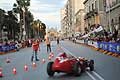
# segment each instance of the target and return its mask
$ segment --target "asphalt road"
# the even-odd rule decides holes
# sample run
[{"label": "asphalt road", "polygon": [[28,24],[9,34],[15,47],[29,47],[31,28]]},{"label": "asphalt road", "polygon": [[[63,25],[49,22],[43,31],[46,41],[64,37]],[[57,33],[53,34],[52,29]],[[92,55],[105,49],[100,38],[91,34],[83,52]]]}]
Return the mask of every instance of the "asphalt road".
[{"label": "asphalt road", "polygon": [[[32,67],[32,63],[30,59],[31,59],[32,52],[32,48],[27,48],[20,50],[20,51],[0,56],[0,67],[4,68],[3,69],[3,73],[4,77],[0,78],[0,80],[120,80],[120,59],[118,59],[114,57],[102,54],[100,52],[94,51],[87,47],[77,44],[73,43],[69,41],[61,41],[60,44],[61,48],[55,43],[57,42],[52,42],[52,52],[56,55],[54,55],[55,57],[58,53],[63,52],[71,53],[76,56],[80,56],[85,57],[89,59],[94,59],[95,61],[95,71],[90,72],[88,71],[87,71],[80,76],[78,77],[74,77],[74,76],[62,73],[57,74],[57,73],[53,76],[55,77],[49,77],[46,72],[47,63],[54,60],[54,58],[51,60],[48,59],[49,55],[50,54],[46,52],[46,45],[43,43],[41,43],[41,50],[38,55],[40,60],[41,61],[36,62],[36,67],[34,68]],[[15,76],[12,72],[12,69],[15,68],[16,68],[17,73]],[[11,63],[6,63],[6,59],[7,57],[10,58]],[[24,65],[27,65],[28,67],[28,71],[24,71]],[[42,60],[45,59],[45,63],[42,63]]]}]

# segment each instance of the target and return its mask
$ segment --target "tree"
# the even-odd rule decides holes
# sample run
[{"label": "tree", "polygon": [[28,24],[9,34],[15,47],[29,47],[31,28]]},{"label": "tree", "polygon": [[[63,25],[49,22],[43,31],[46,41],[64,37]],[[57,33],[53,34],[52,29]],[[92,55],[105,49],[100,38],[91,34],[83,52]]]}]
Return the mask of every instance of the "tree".
[{"label": "tree", "polygon": [[38,19],[39,20],[34,20],[32,24],[32,27],[34,31],[34,35],[41,38],[45,38],[44,37],[46,33],[46,25],[43,23]]},{"label": "tree", "polygon": [[[23,31],[21,31],[24,30],[29,29],[25,27],[23,28],[23,30],[22,28],[22,24],[25,26],[25,21],[26,23],[25,19],[26,20],[24,17],[26,13],[28,10],[28,6],[30,6],[30,0],[16,0],[17,3],[14,3],[13,7],[14,6],[13,10],[15,10],[13,11],[20,14],[20,30],[21,40],[23,37],[23,33],[22,35]],[[28,31],[29,30],[27,30],[27,31]]]},{"label": "tree", "polygon": [[3,27],[4,19],[5,15],[5,11],[2,9],[0,9],[0,37],[1,39],[2,35],[1,31]]},{"label": "tree", "polygon": [[30,11],[26,11],[25,18],[26,24],[25,22],[26,26],[26,31],[28,38],[31,38],[32,33],[31,35],[32,27],[30,24],[32,24],[32,23],[34,19],[32,13]]},{"label": "tree", "polygon": [[46,35],[46,26],[43,22],[42,24],[42,30],[41,28],[42,32],[42,37],[44,40],[44,36]]},{"label": "tree", "polygon": [[13,10],[9,11],[8,11],[4,18],[4,26],[8,27],[7,28],[8,35],[8,39],[14,39],[15,41],[15,35],[16,37],[19,32],[18,20],[12,11]]}]

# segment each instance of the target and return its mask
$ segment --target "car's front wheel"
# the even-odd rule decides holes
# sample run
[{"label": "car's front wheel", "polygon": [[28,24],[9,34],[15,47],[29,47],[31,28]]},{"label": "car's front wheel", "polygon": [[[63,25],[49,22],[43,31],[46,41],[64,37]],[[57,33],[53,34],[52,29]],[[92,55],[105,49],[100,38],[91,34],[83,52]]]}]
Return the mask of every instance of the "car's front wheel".
[{"label": "car's front wheel", "polygon": [[92,71],[94,70],[94,60],[90,60],[90,65],[89,63],[90,71]]},{"label": "car's front wheel", "polygon": [[47,72],[50,77],[52,77],[54,74],[55,73],[52,69],[53,62],[49,62],[47,65]]},{"label": "car's front wheel", "polygon": [[73,72],[75,76],[80,76],[80,75],[82,71],[81,67],[79,62],[78,62],[74,64],[73,67]]}]

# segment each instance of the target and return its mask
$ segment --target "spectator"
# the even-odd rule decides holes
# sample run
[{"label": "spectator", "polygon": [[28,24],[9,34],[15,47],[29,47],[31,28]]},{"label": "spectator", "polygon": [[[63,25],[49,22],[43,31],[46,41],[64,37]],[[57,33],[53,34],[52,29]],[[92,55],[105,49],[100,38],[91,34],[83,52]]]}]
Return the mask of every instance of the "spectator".
[{"label": "spectator", "polygon": [[45,40],[47,48],[47,52],[50,51],[51,53],[51,43],[50,38],[46,36]]},{"label": "spectator", "polygon": [[117,41],[118,30],[114,29],[114,31],[112,36],[116,42],[116,39]]},{"label": "spectator", "polygon": [[57,44],[59,44],[59,38],[57,38]]}]

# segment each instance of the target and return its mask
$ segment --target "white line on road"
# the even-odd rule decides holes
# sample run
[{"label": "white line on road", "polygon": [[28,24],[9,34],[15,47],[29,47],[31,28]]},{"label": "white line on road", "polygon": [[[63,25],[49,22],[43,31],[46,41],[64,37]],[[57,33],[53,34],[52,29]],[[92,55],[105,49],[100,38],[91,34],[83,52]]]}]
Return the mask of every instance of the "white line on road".
[{"label": "white line on road", "polygon": [[95,74],[100,80],[104,80],[99,74],[94,71],[92,71],[94,75]]},{"label": "white line on road", "polygon": [[72,55],[76,58],[76,56],[70,52],[70,51],[65,48],[61,46],[61,49],[62,47],[64,51],[67,52]]},{"label": "white line on road", "polygon": [[[94,71],[91,72],[95,75],[97,76],[95,77],[97,77],[101,80],[104,80],[99,74]],[[72,55],[76,57],[76,56],[71,53],[70,51],[65,48],[61,46],[61,49],[62,47],[64,51],[67,52]],[[94,79],[96,78],[92,75],[87,71],[86,72],[93,80],[97,80],[98,79]]]},{"label": "white line on road", "polygon": [[86,73],[94,80],[98,80],[94,78],[96,77],[93,77],[87,70]]}]

